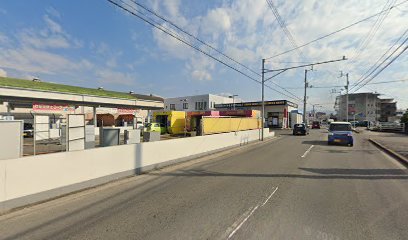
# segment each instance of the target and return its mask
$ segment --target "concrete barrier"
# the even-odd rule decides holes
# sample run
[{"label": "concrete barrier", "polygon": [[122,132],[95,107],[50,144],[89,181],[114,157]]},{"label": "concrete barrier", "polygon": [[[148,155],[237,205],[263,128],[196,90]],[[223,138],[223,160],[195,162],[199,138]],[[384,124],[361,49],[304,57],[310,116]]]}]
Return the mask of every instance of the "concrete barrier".
[{"label": "concrete barrier", "polygon": [[[260,136],[260,130],[244,131],[176,139],[163,141],[90,149],[82,151],[65,152],[25,157],[23,158],[0,160],[0,213],[6,212],[14,208],[45,200],[75,191],[91,187],[124,177],[134,175],[141,172],[187,160],[235,146],[244,145],[249,142],[259,140]],[[274,132],[269,132],[269,129],[264,129],[265,138],[274,136]]]}]

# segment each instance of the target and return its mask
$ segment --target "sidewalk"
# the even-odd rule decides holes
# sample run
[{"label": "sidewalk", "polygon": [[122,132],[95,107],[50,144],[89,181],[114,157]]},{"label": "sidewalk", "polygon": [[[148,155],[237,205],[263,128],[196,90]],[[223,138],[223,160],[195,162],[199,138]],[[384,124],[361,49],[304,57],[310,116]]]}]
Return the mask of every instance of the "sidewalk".
[{"label": "sidewalk", "polygon": [[361,130],[361,134],[367,135],[366,136],[366,137],[374,140],[384,146],[403,156],[408,159],[408,135],[404,134],[395,133],[379,132],[364,130],[358,129]]}]

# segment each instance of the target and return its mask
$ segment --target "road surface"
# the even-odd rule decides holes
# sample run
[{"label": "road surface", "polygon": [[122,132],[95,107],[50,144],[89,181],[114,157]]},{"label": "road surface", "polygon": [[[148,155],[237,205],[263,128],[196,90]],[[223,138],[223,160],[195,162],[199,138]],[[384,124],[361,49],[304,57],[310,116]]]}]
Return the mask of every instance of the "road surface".
[{"label": "road surface", "polygon": [[143,175],[126,179],[8,214],[0,217],[0,239],[224,239],[408,239],[408,173],[404,167],[383,153],[356,133],[355,147],[337,146],[328,146],[325,141],[327,133],[323,130],[314,130],[307,136],[292,136],[287,132],[271,141],[206,160],[191,162]]}]

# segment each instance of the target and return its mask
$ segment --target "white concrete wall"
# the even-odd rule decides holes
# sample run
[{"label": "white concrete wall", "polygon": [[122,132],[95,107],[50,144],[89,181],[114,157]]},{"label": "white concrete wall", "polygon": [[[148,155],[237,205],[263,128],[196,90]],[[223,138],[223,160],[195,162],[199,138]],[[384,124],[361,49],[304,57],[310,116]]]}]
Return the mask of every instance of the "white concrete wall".
[{"label": "white concrete wall", "polygon": [[[153,166],[156,164],[162,164],[174,160],[186,158],[204,153],[250,142],[259,139],[260,134],[259,130],[251,130],[232,133],[218,134],[188,138],[136,144],[92,149],[81,151],[65,152],[25,157],[23,158],[4,160],[0,161],[0,212],[8,210],[2,202],[25,197],[29,197],[43,192],[62,188],[87,181],[104,177],[111,175],[134,170],[138,168]],[[265,137],[273,137],[274,133],[269,133],[269,129],[264,129]],[[47,198],[58,196],[64,192],[60,191]]]}]

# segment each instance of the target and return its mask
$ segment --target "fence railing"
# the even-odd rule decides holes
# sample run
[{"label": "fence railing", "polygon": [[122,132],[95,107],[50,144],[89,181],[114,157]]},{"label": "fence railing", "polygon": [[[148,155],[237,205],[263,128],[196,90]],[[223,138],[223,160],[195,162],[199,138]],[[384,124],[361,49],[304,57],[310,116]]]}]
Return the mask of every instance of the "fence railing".
[{"label": "fence railing", "polygon": [[370,127],[372,129],[370,130],[379,131],[384,131],[401,132],[405,132],[405,123],[401,123],[385,122],[380,122]]}]

